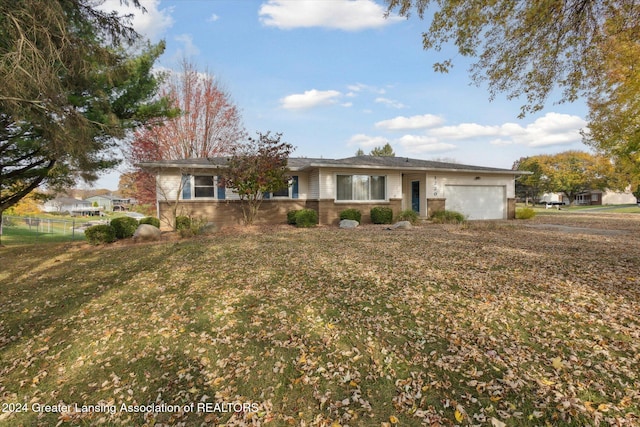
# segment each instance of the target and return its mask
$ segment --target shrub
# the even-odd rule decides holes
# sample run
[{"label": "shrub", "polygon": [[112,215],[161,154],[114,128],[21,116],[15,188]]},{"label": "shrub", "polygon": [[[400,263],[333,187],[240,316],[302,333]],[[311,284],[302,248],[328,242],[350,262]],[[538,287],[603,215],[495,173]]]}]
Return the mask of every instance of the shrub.
[{"label": "shrub", "polygon": [[191,227],[191,218],[187,216],[177,216],[176,219],[176,230],[183,230],[190,229]]},{"label": "shrub", "polygon": [[530,219],[534,217],[535,217],[536,213],[532,208],[523,208],[521,209],[517,209],[516,212],[516,219]]},{"label": "shrub", "polygon": [[304,228],[311,227],[315,227],[318,222],[318,215],[316,211],[312,209],[303,209],[296,212],[295,218],[296,222],[295,223],[296,227],[300,227]]},{"label": "shrub", "polygon": [[412,224],[416,224],[418,221],[418,213],[412,210],[404,210],[398,214],[396,221],[408,221]]},{"label": "shrub", "polygon": [[207,227],[207,223],[205,220],[198,218],[193,218],[185,216],[177,216],[176,221],[177,226],[176,228],[179,233],[181,237],[186,238],[191,237],[202,234],[203,230]]},{"label": "shrub", "polygon": [[290,225],[296,225],[296,217],[299,211],[301,210],[291,210],[287,212],[287,223]]},{"label": "shrub", "polygon": [[361,222],[361,213],[358,209],[352,208],[348,209],[346,209],[341,212],[340,213],[340,220],[342,220],[346,219]]},{"label": "shrub", "polygon": [[158,218],[152,217],[145,217],[141,219],[140,218],[139,224],[147,224],[152,225],[158,228],[160,228],[160,221]]},{"label": "shrub", "polygon": [[121,239],[132,237],[134,233],[138,226],[138,221],[134,218],[125,216],[112,219],[110,223],[114,229],[116,238]]},{"label": "shrub", "polygon": [[462,223],[466,221],[466,219],[464,215],[456,211],[444,210],[440,211],[437,211],[432,214],[431,220],[436,223]]},{"label": "shrub", "polygon": [[393,212],[391,208],[387,207],[375,207],[370,210],[371,219],[374,224],[388,224],[392,223],[393,217]]},{"label": "shrub", "polygon": [[89,227],[85,231],[85,235],[90,244],[97,245],[103,243],[113,243],[116,239],[116,233],[114,228],[110,225],[102,224],[104,225],[97,225]]}]

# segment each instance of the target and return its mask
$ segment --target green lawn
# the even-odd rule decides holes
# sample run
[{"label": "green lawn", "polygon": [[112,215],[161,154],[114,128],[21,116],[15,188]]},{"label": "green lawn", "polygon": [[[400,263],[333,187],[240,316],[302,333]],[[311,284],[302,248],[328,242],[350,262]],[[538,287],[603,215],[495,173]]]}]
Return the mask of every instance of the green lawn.
[{"label": "green lawn", "polygon": [[57,216],[50,216],[44,215],[37,217],[28,217],[32,224],[27,223],[26,217],[22,218],[12,217],[5,217],[2,232],[2,244],[7,246],[40,244],[45,243],[56,243],[76,241],[85,241],[84,231],[78,229],[74,230],[74,225],[78,227],[89,220],[85,218],[77,218]]},{"label": "green lawn", "polygon": [[78,243],[0,248],[0,403],[0,425],[201,425],[304,425],[308,426],[463,425],[640,425],[640,276],[640,215],[569,215],[541,215],[531,221],[480,222],[464,225],[426,225],[402,232],[371,226],[348,230],[326,227],[314,229],[276,228],[225,231],[209,238],[137,245],[126,244],[98,247]]},{"label": "green lawn", "polygon": [[[555,207],[547,209],[544,205],[526,206],[534,209],[538,213],[545,213],[552,214],[556,212],[578,212],[601,211],[611,213],[636,213],[640,214],[640,206],[633,204],[628,204],[626,205],[608,205],[600,206],[596,205],[590,206],[583,205],[561,206],[560,210],[556,209]],[[518,203],[517,208],[525,208],[525,203]]]}]

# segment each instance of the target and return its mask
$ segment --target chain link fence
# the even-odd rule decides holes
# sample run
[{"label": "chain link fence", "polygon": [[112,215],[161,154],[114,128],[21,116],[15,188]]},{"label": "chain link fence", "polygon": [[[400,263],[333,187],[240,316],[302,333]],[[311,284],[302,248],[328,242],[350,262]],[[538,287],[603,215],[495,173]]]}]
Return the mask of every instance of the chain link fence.
[{"label": "chain link fence", "polygon": [[8,216],[4,215],[0,227],[0,234],[3,245],[32,244],[51,242],[80,241],[86,240],[84,232],[86,228],[93,225],[107,223],[107,221],[101,220],[94,220],[84,217],[80,217],[71,219],[43,218],[27,216]]}]

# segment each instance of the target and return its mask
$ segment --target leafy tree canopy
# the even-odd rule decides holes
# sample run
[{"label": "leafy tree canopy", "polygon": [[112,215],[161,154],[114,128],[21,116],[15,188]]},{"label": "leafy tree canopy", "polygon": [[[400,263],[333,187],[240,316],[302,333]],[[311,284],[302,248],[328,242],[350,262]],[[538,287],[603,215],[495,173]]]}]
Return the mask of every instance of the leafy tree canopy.
[{"label": "leafy tree canopy", "polygon": [[282,134],[278,133],[272,136],[270,132],[265,133],[258,133],[258,138],[249,138],[247,142],[232,147],[232,153],[227,162],[225,169],[221,171],[224,177],[225,185],[234,189],[238,194],[241,200],[243,213],[243,220],[246,225],[252,224],[264,199],[264,194],[275,192],[289,185],[289,178],[288,159],[294,148],[291,144],[281,141]]},{"label": "leafy tree canopy", "polygon": [[[634,0],[546,0],[542,1],[486,0],[469,1],[461,0],[386,0],[389,12],[396,10],[403,16],[409,17],[415,11],[421,19],[430,19],[428,30],[423,33],[423,48],[439,51],[447,44],[453,43],[461,56],[478,58],[470,70],[474,83],[488,82],[491,97],[503,92],[510,98],[525,97],[526,103],[521,109],[522,114],[540,110],[557,84],[562,90],[562,101],[573,101],[582,93],[591,93],[598,85],[603,57],[607,52],[607,42],[614,35],[625,40],[640,41],[640,4]],[[433,65],[435,70],[445,72],[452,67],[453,61],[449,58]]]},{"label": "leafy tree canopy", "polygon": [[[439,51],[448,44],[453,44],[461,56],[477,58],[470,70],[472,80],[477,84],[487,83],[491,99],[502,92],[510,99],[524,99],[520,116],[541,110],[553,91],[559,89],[561,102],[570,102],[582,97],[589,103],[589,132],[584,135],[586,143],[613,160],[619,174],[626,174],[626,180],[634,187],[640,183],[640,49],[640,2],[633,0],[554,0],[528,1],[501,0],[386,0],[389,13],[396,10],[404,17],[416,12],[420,18],[429,20],[429,25],[422,38],[424,48]],[[451,57],[434,64],[434,69],[445,73],[454,65]]]},{"label": "leafy tree canopy", "polygon": [[96,3],[90,0],[12,1],[0,0],[0,80],[4,84],[0,99],[0,214],[39,186],[70,186],[79,178],[89,181],[96,179],[99,172],[113,167],[116,163],[112,151],[116,144],[115,139],[125,136],[127,131],[151,118],[168,114],[168,102],[155,96],[159,82],[151,71],[155,61],[164,50],[164,42],[155,46],[138,44],[138,54],[125,50],[139,41],[139,35],[114,13],[105,13],[94,8]]},{"label": "leafy tree canopy", "polygon": [[586,191],[598,189],[603,190],[610,188],[615,181],[610,178],[614,175],[611,162],[605,156],[595,156],[585,152],[577,151],[567,151],[553,155],[540,155],[521,159],[514,165],[514,169],[530,171],[532,175],[526,175],[519,178],[521,184],[528,186],[534,199],[544,192],[557,192],[564,193],[572,202],[578,194]]}]

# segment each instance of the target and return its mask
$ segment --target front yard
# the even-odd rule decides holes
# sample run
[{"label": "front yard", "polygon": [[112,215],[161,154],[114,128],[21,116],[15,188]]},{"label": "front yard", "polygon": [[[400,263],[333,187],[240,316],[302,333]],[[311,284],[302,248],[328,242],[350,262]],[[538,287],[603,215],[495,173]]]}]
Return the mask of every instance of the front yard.
[{"label": "front yard", "polygon": [[209,238],[166,242],[158,244],[97,247],[76,243],[0,248],[0,425],[274,425],[326,426],[457,425],[512,426],[539,425],[640,425],[640,216],[597,213],[553,214],[526,221],[480,222],[463,225],[427,225],[404,231],[372,226],[352,230],[279,228],[220,233]]}]

